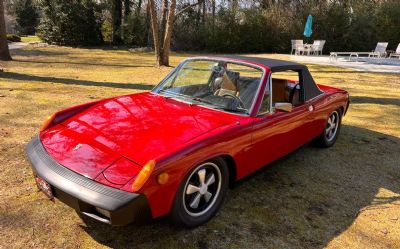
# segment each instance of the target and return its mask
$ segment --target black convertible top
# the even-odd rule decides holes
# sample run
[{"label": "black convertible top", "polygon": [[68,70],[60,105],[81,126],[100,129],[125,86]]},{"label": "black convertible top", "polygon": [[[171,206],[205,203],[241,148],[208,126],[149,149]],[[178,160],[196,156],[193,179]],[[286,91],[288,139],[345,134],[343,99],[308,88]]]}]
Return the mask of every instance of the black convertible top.
[{"label": "black convertible top", "polygon": [[235,60],[239,60],[249,62],[251,62],[263,65],[271,69],[273,72],[285,70],[289,70],[303,68],[307,68],[306,66],[295,62],[280,60],[267,58],[255,57],[246,56],[234,55],[226,55],[221,56],[215,56],[215,58],[223,58]]},{"label": "black convertible top", "polygon": [[211,56],[211,58],[215,58],[238,60],[245,62],[252,62],[258,64],[263,65],[269,68],[272,72],[276,72],[290,70],[294,71],[299,72],[300,84],[304,89],[303,95],[304,101],[311,99],[323,93],[316,84],[307,67],[307,66],[295,62],[280,60],[266,58],[245,56],[233,55],[223,55],[221,56]]}]

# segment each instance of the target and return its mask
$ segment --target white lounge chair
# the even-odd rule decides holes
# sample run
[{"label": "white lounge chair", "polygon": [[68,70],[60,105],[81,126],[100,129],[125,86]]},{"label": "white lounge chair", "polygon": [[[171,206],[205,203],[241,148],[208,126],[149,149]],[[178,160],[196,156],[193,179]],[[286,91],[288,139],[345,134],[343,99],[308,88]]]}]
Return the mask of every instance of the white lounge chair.
[{"label": "white lounge chair", "polygon": [[304,47],[303,40],[291,40],[291,54],[293,54],[293,51],[295,55],[299,55],[300,53],[304,53],[305,49]]},{"label": "white lounge chair", "polygon": [[374,51],[368,54],[368,57],[376,57],[380,58],[382,57],[386,57],[386,49],[388,45],[388,42],[378,42],[376,47]]},{"label": "white lounge chair", "polygon": [[358,61],[359,57],[362,55],[368,55],[368,57],[375,57],[379,58],[386,57],[386,49],[388,45],[388,43],[386,42],[378,42],[378,43],[374,51],[372,52],[331,52],[330,55],[330,60],[337,60],[337,57],[340,55],[347,55],[349,56],[348,59],[350,62],[353,57]]},{"label": "white lounge chair", "polygon": [[314,55],[322,55],[322,52],[326,41],[324,40],[315,40],[312,45],[311,48],[311,53]]},{"label": "white lounge chair", "polygon": [[397,47],[396,51],[390,54],[389,57],[390,58],[394,57],[398,57],[400,60],[400,42],[399,45]]}]

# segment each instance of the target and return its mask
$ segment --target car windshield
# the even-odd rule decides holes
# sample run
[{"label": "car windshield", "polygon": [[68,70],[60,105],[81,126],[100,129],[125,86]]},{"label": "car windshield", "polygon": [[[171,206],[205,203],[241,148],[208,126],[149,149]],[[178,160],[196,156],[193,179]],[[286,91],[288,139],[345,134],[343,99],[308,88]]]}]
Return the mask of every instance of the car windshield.
[{"label": "car windshield", "polygon": [[157,86],[153,91],[166,97],[179,99],[194,104],[206,106],[215,109],[236,113],[249,114],[250,110],[263,75],[263,71],[257,67],[236,63],[224,61],[204,59],[196,59],[183,62],[178,68]]}]

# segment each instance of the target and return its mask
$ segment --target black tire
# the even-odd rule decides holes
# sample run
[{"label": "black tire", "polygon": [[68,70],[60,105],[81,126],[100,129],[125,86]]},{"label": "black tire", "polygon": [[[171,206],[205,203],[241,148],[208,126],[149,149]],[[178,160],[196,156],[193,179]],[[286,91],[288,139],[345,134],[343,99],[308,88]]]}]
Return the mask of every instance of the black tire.
[{"label": "black tire", "polygon": [[[175,225],[188,227],[190,228],[198,226],[210,220],[216,213],[219,209],[222,203],[228,188],[229,182],[229,173],[227,165],[225,161],[219,158],[217,158],[200,164],[192,169],[182,182],[180,188],[178,189],[170,216]],[[215,178],[212,184],[212,178]],[[210,197],[210,193],[213,195]]]},{"label": "black tire", "polygon": [[[326,148],[330,147],[334,145],[339,135],[341,127],[342,116],[342,112],[339,108],[331,113],[326,121],[326,124],[324,130],[321,135],[320,135],[314,139],[313,144],[319,147]],[[332,117],[335,117],[337,122],[337,126],[332,128]]]}]

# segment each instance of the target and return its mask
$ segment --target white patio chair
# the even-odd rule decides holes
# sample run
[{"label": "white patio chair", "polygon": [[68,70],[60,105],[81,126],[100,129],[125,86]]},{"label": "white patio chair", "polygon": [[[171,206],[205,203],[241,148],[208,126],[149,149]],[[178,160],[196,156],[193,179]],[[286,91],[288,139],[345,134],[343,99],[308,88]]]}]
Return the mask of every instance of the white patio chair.
[{"label": "white patio chair", "polygon": [[295,48],[296,40],[291,40],[291,50],[290,54],[292,55],[295,50],[296,46]]},{"label": "white patio chair", "polygon": [[313,43],[312,47],[311,45],[311,51],[313,55],[322,55],[322,52],[326,41],[324,40],[316,40]]},{"label": "white patio chair", "polygon": [[376,57],[380,58],[382,57],[386,57],[386,49],[388,45],[388,42],[378,42],[376,47],[374,51],[368,54],[368,57]]},{"label": "white patio chair", "polygon": [[298,55],[304,54],[304,53],[306,50],[303,43],[303,40],[295,40],[294,49],[295,53],[293,54]]},{"label": "white patio chair", "polygon": [[305,52],[304,51],[304,49],[303,40],[291,40],[291,52],[290,54],[292,55],[294,51],[295,55],[296,55],[301,51]]},{"label": "white patio chair", "polygon": [[394,57],[398,57],[400,60],[400,42],[398,46],[397,47],[397,48],[395,52],[390,54],[389,57],[390,58]]}]

